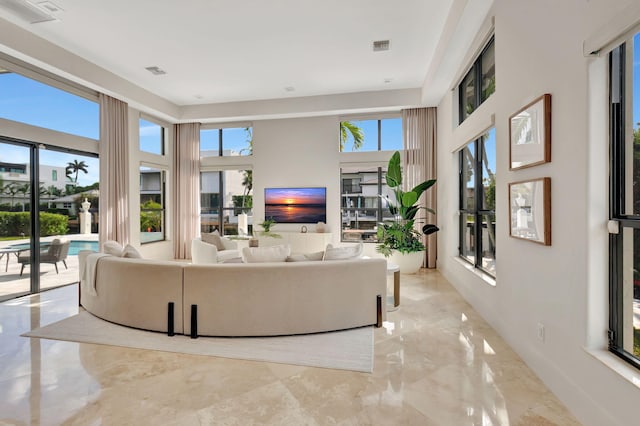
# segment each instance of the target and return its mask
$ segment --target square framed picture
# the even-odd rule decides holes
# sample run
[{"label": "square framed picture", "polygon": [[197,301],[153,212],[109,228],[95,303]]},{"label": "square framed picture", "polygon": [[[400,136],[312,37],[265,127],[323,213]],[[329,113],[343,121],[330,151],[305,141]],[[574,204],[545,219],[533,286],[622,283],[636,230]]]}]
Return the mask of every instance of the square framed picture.
[{"label": "square framed picture", "polygon": [[510,149],[510,171],[546,163],[551,161],[551,94],[544,94],[514,114],[509,119]]},{"label": "square framed picture", "polygon": [[510,237],[523,239],[545,245],[551,245],[551,179],[547,177],[519,182],[509,183],[510,225]]}]

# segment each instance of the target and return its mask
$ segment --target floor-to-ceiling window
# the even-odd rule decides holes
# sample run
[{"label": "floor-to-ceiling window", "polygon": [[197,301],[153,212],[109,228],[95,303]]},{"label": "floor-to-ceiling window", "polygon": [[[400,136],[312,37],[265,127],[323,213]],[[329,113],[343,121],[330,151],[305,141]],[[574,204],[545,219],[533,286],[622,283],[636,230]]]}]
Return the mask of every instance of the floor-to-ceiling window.
[{"label": "floor-to-ceiling window", "polygon": [[612,352],[640,368],[640,32],[610,53],[610,143],[611,151],[610,178],[610,218],[619,230],[611,229],[610,238],[610,294],[609,345]]},{"label": "floor-to-ceiling window", "polygon": [[[85,90],[72,83],[54,79],[46,73],[27,68],[22,64],[0,60],[0,218],[0,276],[3,284],[0,288],[0,300],[47,288],[77,282],[77,251],[84,248],[97,249],[98,184],[99,164],[97,159],[99,130],[99,110],[96,94]],[[24,123],[16,127],[15,122]]]}]

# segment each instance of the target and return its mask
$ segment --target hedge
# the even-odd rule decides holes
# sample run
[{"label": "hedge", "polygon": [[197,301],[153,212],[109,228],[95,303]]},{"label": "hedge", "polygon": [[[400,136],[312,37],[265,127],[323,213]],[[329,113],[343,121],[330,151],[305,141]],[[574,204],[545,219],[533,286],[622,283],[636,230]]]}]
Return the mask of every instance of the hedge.
[{"label": "hedge", "polygon": [[[21,236],[30,236],[30,212],[4,212],[0,211],[0,236],[8,237]],[[40,236],[59,235],[65,235],[68,231],[68,216],[52,213],[40,212]]]}]

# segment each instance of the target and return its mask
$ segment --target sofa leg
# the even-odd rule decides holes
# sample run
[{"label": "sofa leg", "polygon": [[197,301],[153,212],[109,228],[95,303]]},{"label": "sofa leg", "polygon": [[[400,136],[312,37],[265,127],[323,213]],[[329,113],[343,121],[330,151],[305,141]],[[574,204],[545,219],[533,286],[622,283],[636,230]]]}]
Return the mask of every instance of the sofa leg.
[{"label": "sofa leg", "polygon": [[377,317],[376,328],[378,328],[382,327],[382,297],[381,295],[377,295]]},{"label": "sofa leg", "polygon": [[168,314],[167,335],[170,336],[174,336],[174,302],[169,302],[168,305]]},{"label": "sofa leg", "polygon": [[198,338],[197,325],[197,305],[191,305],[191,332],[190,337],[193,339]]}]

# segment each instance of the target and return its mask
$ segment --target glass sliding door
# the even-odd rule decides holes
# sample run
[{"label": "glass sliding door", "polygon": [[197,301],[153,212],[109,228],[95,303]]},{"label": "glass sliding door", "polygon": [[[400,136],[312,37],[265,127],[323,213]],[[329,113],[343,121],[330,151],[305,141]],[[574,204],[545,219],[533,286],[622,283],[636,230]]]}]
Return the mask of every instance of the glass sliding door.
[{"label": "glass sliding door", "polygon": [[0,301],[45,289],[78,282],[77,252],[82,249],[97,249],[98,242],[97,225],[98,199],[98,159],[85,154],[65,152],[26,141],[0,139]]},{"label": "glass sliding door", "polygon": [[39,291],[37,280],[37,268],[23,268],[26,259],[31,260],[31,254],[39,242],[37,238],[31,238],[35,224],[32,208],[31,186],[33,181],[37,180],[37,170],[32,166],[37,159],[37,148],[33,145],[10,140],[0,139],[0,301],[26,294]]}]

